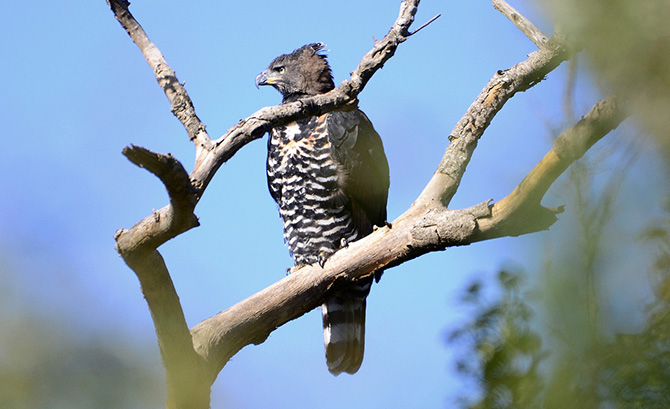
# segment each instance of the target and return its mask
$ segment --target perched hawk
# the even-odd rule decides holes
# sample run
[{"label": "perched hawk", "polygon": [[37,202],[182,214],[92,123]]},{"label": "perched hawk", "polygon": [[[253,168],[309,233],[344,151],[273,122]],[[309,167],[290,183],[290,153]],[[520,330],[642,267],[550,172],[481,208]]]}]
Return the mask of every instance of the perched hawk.
[{"label": "perched hawk", "polygon": [[[329,256],[348,243],[370,234],[375,226],[380,226],[386,223],[386,207],[389,184],[389,170],[381,139],[364,113],[358,109],[337,111],[296,121],[273,129],[268,142],[267,179],[270,193],[278,205],[284,228],[284,235],[296,266],[318,263],[323,266]],[[333,294],[322,306],[325,349],[328,369],[335,375],[345,372],[352,374],[358,370],[363,360],[366,298],[372,283],[370,279]],[[284,104],[335,89],[331,71],[323,51],[324,43],[309,44],[274,59],[266,70],[256,77],[256,85],[273,85],[282,95]]]}]

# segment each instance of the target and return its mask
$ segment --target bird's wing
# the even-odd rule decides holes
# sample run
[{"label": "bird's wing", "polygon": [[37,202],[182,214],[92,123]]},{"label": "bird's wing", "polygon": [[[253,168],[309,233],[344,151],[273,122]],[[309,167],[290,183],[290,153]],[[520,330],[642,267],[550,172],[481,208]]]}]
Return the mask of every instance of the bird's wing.
[{"label": "bird's wing", "polygon": [[370,234],[373,225],[382,226],[386,221],[386,208],[389,184],[389,169],[381,138],[374,129],[372,124],[365,114],[359,110],[337,111],[328,114],[326,120],[326,127],[340,170],[338,174],[338,183],[341,191],[350,201],[355,224],[362,235]]}]

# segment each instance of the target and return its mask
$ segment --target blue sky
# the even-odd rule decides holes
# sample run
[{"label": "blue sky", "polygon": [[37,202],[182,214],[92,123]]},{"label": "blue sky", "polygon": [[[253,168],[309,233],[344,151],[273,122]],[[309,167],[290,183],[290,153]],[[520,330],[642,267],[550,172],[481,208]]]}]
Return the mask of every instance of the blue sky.
[{"label": "blue sky", "polygon": [[[20,299],[55,317],[62,317],[83,336],[101,333],[111,339],[130,340],[159,361],[153,326],[135,277],[114,251],[113,233],[117,228],[126,228],[167,203],[167,197],[159,180],[131,164],[120,153],[130,143],[175,155],[189,170],[193,163],[193,148],[142,56],[102,0],[39,4],[12,1],[5,13],[1,54],[3,135],[0,142],[0,257]],[[212,407],[424,408],[443,407],[462,385],[454,378],[445,333],[464,317],[458,310],[458,291],[474,277],[487,276],[509,263],[528,258],[529,250],[548,233],[498,240],[431,254],[388,271],[369,296],[366,357],[357,375],[333,377],[327,372],[323,355],[320,313],[316,310],[276,330],[263,345],[244,348],[221,373],[214,387]],[[399,1],[273,2],[137,1],[130,8],[183,82],[212,138],[218,138],[233,124],[264,106],[280,103],[280,94],[269,88],[255,89],[254,78],[274,57],[310,42],[326,42],[337,85],[344,80],[376,39],[384,36],[397,16]],[[486,1],[423,1],[416,19],[419,25],[439,12],[443,16],[400,47],[395,56],[374,76],[360,97],[360,104],[383,138],[391,170],[389,218],[394,219],[412,203],[430,177],[442,155],[451,129],[492,75],[524,59],[536,47]],[[221,168],[196,209],[201,225],[160,248],[170,269],[190,327],[280,279],[292,263],[282,239],[281,223],[265,182],[265,140],[252,142]],[[502,199],[550,148],[550,129],[561,129],[564,70],[559,69],[531,91],[516,96],[492,123],[475,154],[452,206],[464,208],[487,199]],[[598,95],[586,86],[576,97],[578,114],[583,115]],[[526,0],[511,4],[542,22]],[[560,200],[549,197],[547,203],[555,206]]]}]

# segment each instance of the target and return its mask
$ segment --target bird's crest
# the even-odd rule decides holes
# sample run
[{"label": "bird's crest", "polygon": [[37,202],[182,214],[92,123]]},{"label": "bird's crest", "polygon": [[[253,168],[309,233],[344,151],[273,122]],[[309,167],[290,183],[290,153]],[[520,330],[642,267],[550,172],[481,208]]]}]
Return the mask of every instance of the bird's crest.
[{"label": "bird's crest", "polygon": [[284,102],[289,102],[305,96],[315,95],[327,92],[334,88],[332,73],[328,62],[324,43],[319,42],[305,45],[288,54],[280,55],[271,62],[267,70],[256,77],[256,85],[273,85],[284,97]]}]

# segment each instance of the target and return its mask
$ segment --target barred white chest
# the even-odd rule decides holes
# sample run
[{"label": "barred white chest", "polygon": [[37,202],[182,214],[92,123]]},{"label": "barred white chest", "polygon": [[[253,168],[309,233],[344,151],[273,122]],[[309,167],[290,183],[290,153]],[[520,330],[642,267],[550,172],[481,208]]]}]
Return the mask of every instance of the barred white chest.
[{"label": "barred white chest", "polygon": [[347,198],[338,188],[338,164],[335,160],[331,144],[327,132],[327,114],[319,117],[307,118],[272,130],[268,143],[267,173],[269,189],[278,204],[284,227],[284,237],[294,258],[296,265],[323,262],[340,247],[343,241],[349,242],[357,239],[358,235],[347,202]]}]

